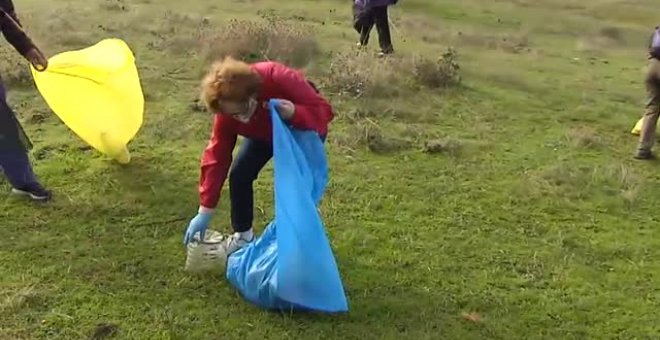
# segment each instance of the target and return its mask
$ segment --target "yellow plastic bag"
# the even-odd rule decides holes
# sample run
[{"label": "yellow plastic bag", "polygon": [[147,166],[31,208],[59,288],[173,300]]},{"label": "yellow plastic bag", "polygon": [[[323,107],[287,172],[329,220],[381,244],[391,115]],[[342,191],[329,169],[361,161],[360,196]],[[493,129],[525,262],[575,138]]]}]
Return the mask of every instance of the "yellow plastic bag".
[{"label": "yellow plastic bag", "polygon": [[48,70],[39,73],[31,66],[32,74],[37,88],[48,105],[63,122],[84,141],[102,153],[111,157],[120,163],[127,164],[131,159],[127,145],[138,132],[143,122],[144,98],[133,53],[125,42],[119,39],[105,39],[92,46],[82,49],[60,53],[49,59]]},{"label": "yellow plastic bag", "polygon": [[641,130],[643,122],[643,118],[640,118],[635,125],[631,131],[631,134],[638,136],[641,134]]},{"label": "yellow plastic bag", "polygon": [[631,131],[631,134],[638,136],[640,135],[641,131],[642,124],[643,122],[643,118],[639,119]]}]

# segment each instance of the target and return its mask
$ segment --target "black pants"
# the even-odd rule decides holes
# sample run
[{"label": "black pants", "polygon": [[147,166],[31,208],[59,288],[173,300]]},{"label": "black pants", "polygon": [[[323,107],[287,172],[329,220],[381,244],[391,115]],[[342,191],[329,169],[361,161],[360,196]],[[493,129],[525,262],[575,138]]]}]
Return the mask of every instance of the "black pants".
[{"label": "black pants", "polygon": [[[229,174],[229,181],[231,208],[231,221],[232,227],[235,232],[243,232],[252,228],[254,212],[253,183],[257,178],[260,172],[267,163],[273,157],[273,148],[271,143],[246,138],[241,145],[239,151],[232,164]],[[321,140],[325,143],[325,136],[321,136]]]},{"label": "black pants", "polygon": [[231,207],[231,221],[232,227],[235,232],[243,232],[252,228],[254,203],[253,200],[253,183],[257,178],[259,173],[270,159],[273,157],[273,149],[271,144],[266,142],[249,139],[245,139],[241,145],[239,151],[232,164],[229,174],[229,183]]},{"label": "black pants", "polygon": [[368,44],[370,34],[373,27],[375,24],[378,34],[380,47],[382,52],[387,53],[391,53],[393,50],[390,31],[388,13],[388,6],[381,6],[370,8],[361,8],[358,6],[354,5],[354,28],[360,35],[360,44],[364,46]]},{"label": "black pants", "polygon": [[30,140],[29,140],[15,114],[7,102],[6,94],[6,90],[1,80],[0,81],[0,151],[21,151],[26,152],[33,148]]},{"label": "black pants", "polygon": [[[232,163],[229,173],[230,201],[231,201],[231,221],[232,227],[235,232],[244,232],[252,228],[254,212],[253,183],[257,178],[260,172],[267,163],[273,156],[273,148],[272,144],[262,141],[246,138],[241,145],[238,153]],[[307,80],[308,84],[314,89],[316,93],[321,93],[314,82]],[[325,142],[325,136],[321,136],[322,141]]]},{"label": "black pants", "polygon": [[37,180],[28,157],[28,151],[32,146],[6,100],[6,90],[0,81],[0,175],[3,173],[13,188],[20,189],[26,189],[35,185]]}]

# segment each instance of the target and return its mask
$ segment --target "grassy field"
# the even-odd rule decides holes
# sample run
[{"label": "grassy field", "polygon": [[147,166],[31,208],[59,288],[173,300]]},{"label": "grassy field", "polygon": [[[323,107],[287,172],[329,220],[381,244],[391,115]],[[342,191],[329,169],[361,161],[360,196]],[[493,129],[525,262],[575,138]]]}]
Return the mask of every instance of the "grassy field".
[{"label": "grassy field", "polygon": [[[657,0],[404,0],[391,12],[396,56],[380,62],[375,56],[375,36],[369,53],[357,54],[348,1],[312,0],[157,1],[153,0],[22,0],[15,3],[26,28],[47,54],[85,47],[110,36],[125,39],[135,52],[147,103],[144,126],[130,146],[134,160],[124,168],[88,148],[53,115],[35,90],[25,64],[3,43],[0,71],[10,90],[9,97],[36,146],[33,155],[37,173],[56,196],[52,204],[36,205],[4,195],[0,199],[0,339],[80,339],[92,336],[137,339],[395,339],[402,336],[418,339],[660,339],[660,215],[660,173],[658,163],[632,161],[637,140],[628,133],[643,111],[644,94],[642,83],[646,40],[657,19]],[[350,314],[335,316],[283,315],[261,311],[242,300],[220,274],[194,278],[182,271],[186,255],[181,243],[188,219],[196,212],[199,157],[210,132],[211,118],[194,105],[200,76],[212,58],[230,52],[253,59],[274,58],[305,68],[338,109],[328,141],[332,176],[322,210],[349,297]],[[271,166],[257,181],[257,229],[272,219]],[[227,231],[229,218],[225,197],[212,229]]]}]

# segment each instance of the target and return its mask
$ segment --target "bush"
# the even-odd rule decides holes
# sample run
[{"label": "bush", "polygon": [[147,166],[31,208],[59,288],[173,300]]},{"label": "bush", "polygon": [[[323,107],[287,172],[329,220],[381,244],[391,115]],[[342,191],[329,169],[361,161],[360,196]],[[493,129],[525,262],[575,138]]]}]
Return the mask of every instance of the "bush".
[{"label": "bush", "polygon": [[129,7],[125,0],[105,0],[99,5],[102,10],[120,12],[124,12],[129,11]]},{"label": "bush", "polygon": [[424,152],[430,154],[447,154],[453,156],[458,156],[461,152],[464,146],[461,140],[449,138],[443,139],[435,139],[427,141],[424,146]]},{"label": "bush", "polygon": [[461,83],[460,70],[456,51],[451,48],[435,61],[427,58],[418,56],[410,57],[390,57],[382,59],[374,59],[371,55],[363,53],[340,53],[333,55],[328,69],[323,79],[325,88],[340,95],[345,95],[357,98],[383,98],[397,96],[420,85],[431,89],[445,88],[457,85]]},{"label": "bush", "polygon": [[[169,54],[189,54],[197,49],[204,33],[210,30],[211,26],[210,20],[205,17],[184,14],[167,9],[160,18],[152,21],[148,30],[151,39],[146,45],[151,49],[164,51]],[[133,20],[145,20],[138,17]]]},{"label": "bush", "polygon": [[313,35],[313,31],[304,25],[290,23],[276,16],[268,14],[262,16],[263,21],[243,20],[232,19],[227,25],[218,30],[202,33],[200,37],[200,46],[202,57],[207,61],[217,60],[229,56],[250,62],[261,60],[275,60],[296,67],[304,67],[315,57],[320,53],[320,47]]},{"label": "bush", "polygon": [[415,57],[412,61],[412,72],[415,79],[422,85],[431,88],[444,88],[460,84],[461,80],[460,73],[460,66],[458,63],[457,53],[453,48],[449,48],[443,55],[434,61],[425,58]]},{"label": "bush", "polygon": [[356,98],[367,97],[387,97],[399,94],[401,88],[401,84],[397,82],[397,73],[393,61],[388,59],[376,60],[370,55],[362,53],[338,53],[333,56],[328,69],[322,80],[325,88],[339,95],[343,95]]},{"label": "bush", "polygon": [[333,130],[332,137],[332,143],[339,146],[340,149],[345,149],[352,153],[359,148],[365,148],[373,153],[382,155],[394,153],[409,149],[413,144],[412,140],[401,135],[398,130],[390,126],[383,128],[373,120],[368,118],[361,119],[353,119],[350,124],[342,128]]}]

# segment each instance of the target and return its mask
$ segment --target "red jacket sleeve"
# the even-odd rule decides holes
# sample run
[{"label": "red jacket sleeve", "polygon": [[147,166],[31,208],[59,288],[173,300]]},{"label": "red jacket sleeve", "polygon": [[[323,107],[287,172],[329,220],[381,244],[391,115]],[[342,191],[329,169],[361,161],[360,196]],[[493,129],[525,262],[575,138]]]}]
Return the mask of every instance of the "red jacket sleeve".
[{"label": "red jacket sleeve", "polygon": [[303,130],[314,130],[323,135],[327,134],[328,126],[329,122],[333,119],[334,114],[331,106],[325,98],[318,93],[307,81],[301,72],[290,68],[284,65],[278,64],[273,69],[271,77],[273,85],[278,87],[280,91],[284,94],[284,99],[290,100],[295,106],[295,113],[290,122],[293,127]]},{"label": "red jacket sleeve", "polygon": [[213,131],[209,142],[203,153],[201,164],[201,169],[199,186],[200,206],[211,209],[216,207],[220,198],[221,190],[227,176],[232,160],[232,153],[236,144],[237,136],[235,129],[234,123],[230,118],[218,114],[214,115]]}]

